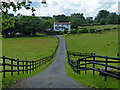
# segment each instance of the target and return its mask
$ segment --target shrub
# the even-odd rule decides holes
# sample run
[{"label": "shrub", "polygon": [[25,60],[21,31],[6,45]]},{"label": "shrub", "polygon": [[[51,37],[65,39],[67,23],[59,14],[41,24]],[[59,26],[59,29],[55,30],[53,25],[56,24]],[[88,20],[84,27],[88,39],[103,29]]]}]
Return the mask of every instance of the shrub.
[{"label": "shrub", "polygon": [[112,30],[109,28],[104,28],[104,30]]},{"label": "shrub", "polygon": [[118,28],[114,28],[112,29],[116,29]]},{"label": "shrub", "polygon": [[100,25],[100,23],[93,23],[93,25]]},{"label": "shrub", "polygon": [[94,28],[91,29],[89,29],[90,34],[91,33],[95,33],[95,30],[98,30]]},{"label": "shrub", "polygon": [[70,33],[72,34],[76,34],[78,30],[76,29],[71,29]]},{"label": "shrub", "polygon": [[67,34],[68,32],[68,30],[66,28],[64,31],[64,34]]}]

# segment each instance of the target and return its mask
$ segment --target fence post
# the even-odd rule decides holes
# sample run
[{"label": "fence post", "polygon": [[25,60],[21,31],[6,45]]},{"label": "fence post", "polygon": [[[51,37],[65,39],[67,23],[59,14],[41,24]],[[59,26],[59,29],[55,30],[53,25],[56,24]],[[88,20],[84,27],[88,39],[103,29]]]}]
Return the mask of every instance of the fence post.
[{"label": "fence post", "polygon": [[5,78],[5,56],[3,56],[3,78]]},{"label": "fence post", "polygon": [[[87,68],[86,61],[86,57],[85,60],[85,69]],[[87,75],[87,70],[85,70],[85,75],[86,73]]]},{"label": "fence post", "polygon": [[19,74],[19,59],[17,59],[17,63],[18,71],[18,76]]},{"label": "fence post", "polygon": [[75,53],[73,51],[73,55],[75,58]]},{"label": "fence post", "polygon": [[[80,70],[80,66],[79,64],[79,68]],[[79,69],[79,73],[80,75],[80,71]],[[79,63],[80,65],[80,60]]]},{"label": "fence post", "polygon": [[32,66],[34,72],[34,61],[32,61]]},{"label": "fence post", "polygon": [[24,60],[23,62],[23,75],[24,73]]},{"label": "fence post", "polygon": [[78,67],[79,69],[78,64],[79,64],[77,59],[77,74],[78,72]]},{"label": "fence post", "polygon": [[28,74],[28,61],[26,59],[26,71]]},{"label": "fence post", "polygon": [[[95,63],[95,54],[94,52],[93,60]],[[95,64],[93,62],[93,68],[95,68]],[[93,75],[95,75],[95,70],[93,70]]]},{"label": "fence post", "polygon": [[35,71],[36,69],[36,60],[35,62]]},{"label": "fence post", "polygon": [[80,61],[78,59],[77,61],[77,68],[77,73],[80,74],[80,69],[78,72],[78,70],[80,67],[80,65],[79,66],[78,64],[80,64]]},{"label": "fence post", "polygon": [[13,76],[13,60],[11,60],[11,76]]},{"label": "fence post", "polygon": [[30,62],[30,74],[31,72],[31,60]]},{"label": "fence post", "polygon": [[82,57],[81,53],[80,52],[80,57]]},{"label": "fence post", "polygon": [[[105,73],[105,81],[107,81],[107,75]],[[106,64],[107,65],[108,59],[106,55]],[[107,72],[107,66],[106,66],[105,67],[105,72]]]}]

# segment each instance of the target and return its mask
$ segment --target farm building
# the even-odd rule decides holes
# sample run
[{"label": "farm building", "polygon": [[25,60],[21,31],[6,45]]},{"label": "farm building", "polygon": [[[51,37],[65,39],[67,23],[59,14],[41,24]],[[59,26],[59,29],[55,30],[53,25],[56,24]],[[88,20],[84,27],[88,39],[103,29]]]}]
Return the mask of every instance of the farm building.
[{"label": "farm building", "polygon": [[59,31],[64,31],[65,29],[69,31],[70,31],[71,27],[70,26],[70,22],[54,22],[54,30]]}]

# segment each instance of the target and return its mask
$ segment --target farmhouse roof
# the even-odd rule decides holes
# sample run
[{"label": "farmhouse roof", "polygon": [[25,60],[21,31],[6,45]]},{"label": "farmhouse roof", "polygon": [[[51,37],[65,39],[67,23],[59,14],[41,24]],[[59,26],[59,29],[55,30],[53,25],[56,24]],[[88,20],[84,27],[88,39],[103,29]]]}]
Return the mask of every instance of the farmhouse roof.
[{"label": "farmhouse roof", "polygon": [[70,22],[55,22],[55,24],[60,25],[70,25]]}]

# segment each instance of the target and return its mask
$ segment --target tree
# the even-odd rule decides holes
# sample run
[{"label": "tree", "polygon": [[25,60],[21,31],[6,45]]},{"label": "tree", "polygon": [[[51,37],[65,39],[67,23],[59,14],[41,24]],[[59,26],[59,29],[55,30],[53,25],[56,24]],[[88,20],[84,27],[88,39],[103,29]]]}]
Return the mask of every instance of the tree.
[{"label": "tree", "polygon": [[29,9],[31,9],[33,13],[35,10],[32,6],[31,8],[30,5],[32,2],[30,1],[29,0],[27,4],[25,1],[26,0],[21,1],[23,2],[17,2],[17,4],[16,4],[12,1],[8,2],[2,1],[1,3],[1,7],[2,19],[2,23],[3,21],[2,26],[2,30],[9,30],[10,28],[14,28],[15,24],[14,26],[15,22],[15,21],[11,19],[8,15],[8,11],[11,7],[15,13],[16,11],[22,9],[20,8],[24,7],[28,10]]},{"label": "tree", "polygon": [[100,10],[102,11],[98,11],[100,12],[98,13],[96,18],[95,19],[95,20],[98,24],[101,20],[102,19],[104,18],[105,20],[110,13],[109,11],[105,10]]},{"label": "tree", "polygon": [[87,17],[86,20],[87,23],[93,23],[93,17]]},{"label": "tree", "polygon": [[118,24],[118,15],[117,14],[112,12],[112,14],[111,12],[107,18],[108,22],[108,24]]},{"label": "tree", "polygon": [[106,23],[105,19],[103,17],[100,21],[101,26],[102,25],[105,25]]},{"label": "tree", "polygon": [[40,29],[41,31],[41,21],[38,17],[32,16],[21,16],[18,21],[19,27],[20,28],[19,32],[23,35],[36,35],[36,31],[37,33]]},{"label": "tree", "polygon": [[74,18],[71,18],[71,27],[73,28],[77,28],[80,24],[80,19],[76,17],[72,17]]},{"label": "tree", "polygon": [[66,16],[63,14],[61,15],[55,15],[57,16],[53,15],[53,16],[55,20],[55,21],[60,22],[69,22],[70,21],[70,17]]}]

